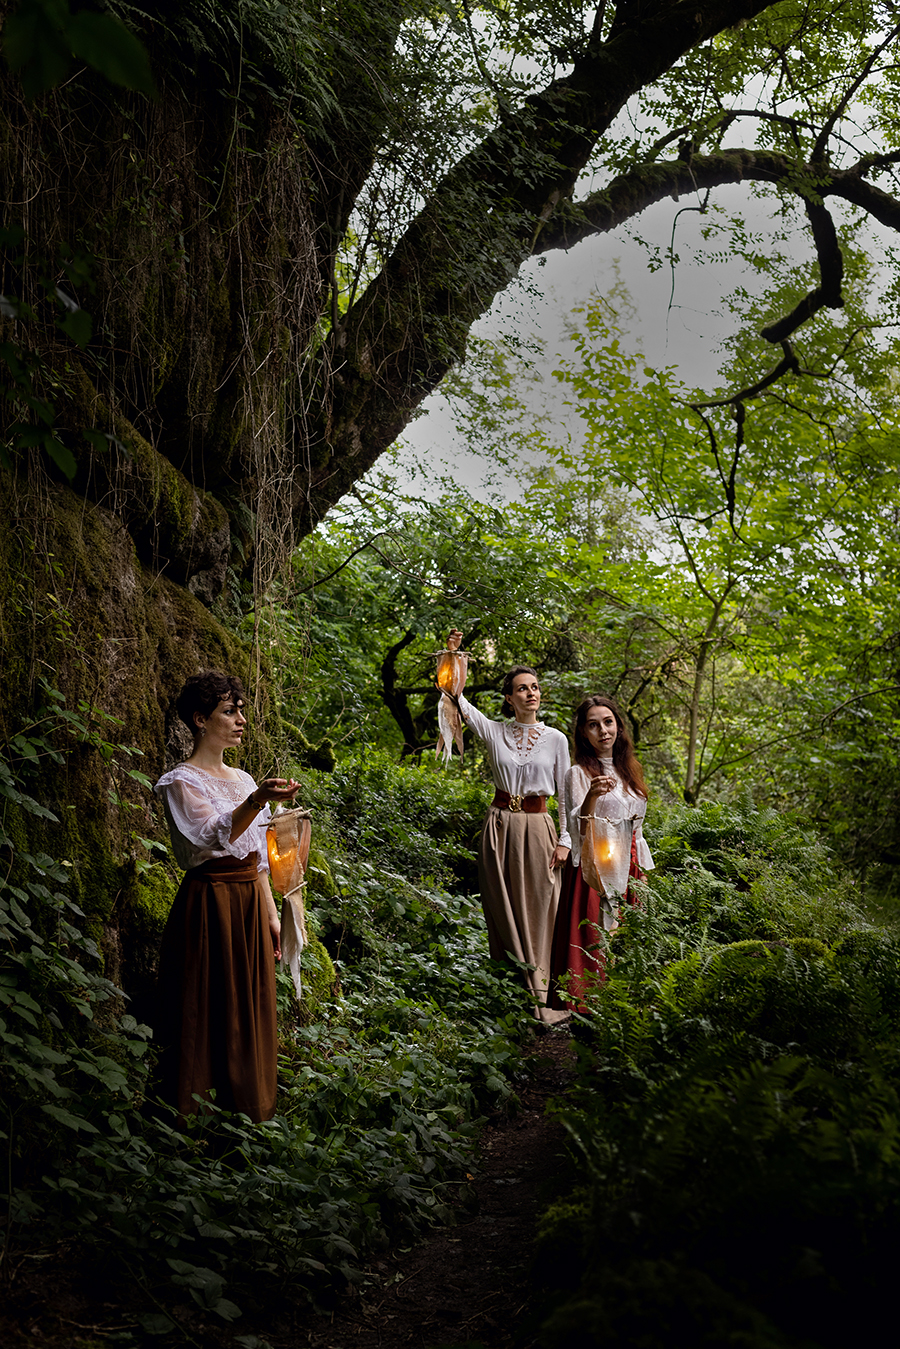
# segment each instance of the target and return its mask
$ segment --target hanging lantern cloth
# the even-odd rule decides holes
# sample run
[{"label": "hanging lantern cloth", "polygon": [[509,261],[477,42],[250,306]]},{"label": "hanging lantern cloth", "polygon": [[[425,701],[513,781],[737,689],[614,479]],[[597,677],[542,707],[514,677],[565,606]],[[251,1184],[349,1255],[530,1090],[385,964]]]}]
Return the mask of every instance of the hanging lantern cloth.
[{"label": "hanging lantern cloth", "polygon": [[302,997],[301,976],[301,953],[308,940],[302,894],[311,838],[311,823],[309,810],[297,808],[275,814],[266,830],[268,856],[272,883],[283,896],[281,923],[282,960],[290,971],[298,997]]},{"label": "hanging lantern cloth", "polygon": [[468,663],[468,652],[447,650],[437,653],[437,683],[443,694],[439,701],[438,712],[439,735],[435,753],[443,758],[446,767],[452,756],[452,748],[455,743],[461,757],[463,753],[463,722],[457,705],[448,694],[459,696],[465,685]]}]

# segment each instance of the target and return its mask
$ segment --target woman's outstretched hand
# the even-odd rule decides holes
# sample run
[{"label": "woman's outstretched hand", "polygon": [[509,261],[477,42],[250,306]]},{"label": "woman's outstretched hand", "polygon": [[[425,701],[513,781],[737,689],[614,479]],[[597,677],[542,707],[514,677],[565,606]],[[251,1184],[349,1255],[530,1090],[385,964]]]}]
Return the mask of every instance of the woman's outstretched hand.
[{"label": "woman's outstretched hand", "polygon": [[260,783],[255,790],[254,795],[258,801],[272,801],[280,803],[292,802],[301,784],[293,779],[269,778]]},{"label": "woman's outstretched hand", "polygon": [[233,811],[230,841],[233,842],[250,826],[267,803],[291,803],[301,785],[293,779],[269,778],[259,783],[248,797]]},{"label": "woman's outstretched hand", "polygon": [[446,641],[446,648],[451,651],[455,651],[459,649],[463,639],[463,633],[459,630],[455,628],[448,634]]}]

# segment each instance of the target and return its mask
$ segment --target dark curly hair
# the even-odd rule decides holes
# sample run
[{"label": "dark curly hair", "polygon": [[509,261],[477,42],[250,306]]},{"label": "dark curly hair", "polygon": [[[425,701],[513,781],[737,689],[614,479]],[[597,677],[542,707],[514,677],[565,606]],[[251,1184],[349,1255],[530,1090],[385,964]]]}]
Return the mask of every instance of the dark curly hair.
[{"label": "dark curly hair", "polygon": [[538,672],[531,667],[517,665],[506,674],[502,686],[503,701],[502,710],[504,716],[515,717],[515,710],[506,699],[513,692],[513,680],[520,674],[532,674],[539,680]]},{"label": "dark curly hair", "polygon": [[194,720],[195,713],[207,717],[212,713],[222,700],[231,698],[236,702],[245,702],[246,696],[240,679],[217,671],[207,671],[188,677],[176,699],[176,710],[181,721],[186,724],[193,735],[198,735],[198,728]]},{"label": "dark curly hair", "polygon": [[594,748],[587,737],[585,729],[587,716],[590,710],[596,707],[606,707],[612,712],[616,722],[617,734],[612,750],[613,767],[631,793],[647,799],[648,793],[642,769],[635,753],[632,740],[621,711],[614,699],[604,693],[585,698],[577,709],[573,729],[576,763],[592,776],[599,774],[602,770]]}]

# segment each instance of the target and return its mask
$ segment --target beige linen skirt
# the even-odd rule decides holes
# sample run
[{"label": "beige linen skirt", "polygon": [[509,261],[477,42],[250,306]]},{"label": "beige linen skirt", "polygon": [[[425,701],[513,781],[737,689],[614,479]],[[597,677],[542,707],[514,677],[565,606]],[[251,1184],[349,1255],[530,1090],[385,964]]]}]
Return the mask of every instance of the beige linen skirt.
[{"label": "beige linen skirt", "polygon": [[208,1100],[213,1090],[217,1107],[245,1113],[256,1123],[274,1116],[277,1079],[277,1042],[274,949],[268,925],[265,896],[258,875],[258,856],[255,852],[246,859],[217,858],[186,873],[177,894],[164,931],[160,956],[158,1033],[163,1049],[160,1064],[162,1096],[185,1117],[203,1108],[194,1096]]},{"label": "beige linen skirt", "polygon": [[502,961],[510,956],[535,969],[523,973],[527,987],[537,1000],[533,1014],[542,1021],[557,1021],[561,1015],[546,1008],[553,934],[560,892],[560,871],[550,867],[558,835],[549,813],[524,813],[491,806],[484,822],[479,857],[479,872],[482,904],[487,924],[491,957]]}]

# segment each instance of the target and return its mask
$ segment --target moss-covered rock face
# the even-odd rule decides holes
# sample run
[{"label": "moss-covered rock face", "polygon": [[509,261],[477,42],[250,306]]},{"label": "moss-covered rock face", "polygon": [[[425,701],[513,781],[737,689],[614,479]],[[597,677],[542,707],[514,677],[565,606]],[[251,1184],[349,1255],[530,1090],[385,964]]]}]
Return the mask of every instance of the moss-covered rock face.
[{"label": "moss-covered rock face", "polygon": [[333,743],[325,738],[317,745],[312,745],[300,728],[285,720],[281,721],[281,730],[292,756],[299,765],[329,772],[334,769],[336,761]]},{"label": "moss-covered rock face", "polygon": [[[18,849],[62,858],[72,864],[70,888],[108,961],[106,973],[128,989],[145,985],[151,975],[167,894],[174,882],[155,866],[142,839],[165,839],[164,821],[146,784],[184,756],[189,738],[174,714],[174,699],[186,676],[204,668],[224,668],[248,677],[249,653],[189,591],[142,564],[126,526],[115,512],[90,504],[68,487],[45,484],[40,491],[27,490],[8,475],[0,475],[0,510],[17,528],[0,532],[2,679],[5,693],[0,710],[0,738],[30,792],[58,817],[58,824],[9,809],[3,825]],[[257,731],[244,756],[262,763],[271,756],[271,743]],[[38,756],[29,760],[13,737],[23,731],[38,742]]]},{"label": "moss-covered rock face", "polygon": [[[71,889],[103,954],[107,974],[130,991],[149,986],[171,882],[143,841],[164,839],[163,821],[147,784],[188,752],[189,738],[174,716],[174,697],[187,675],[212,667],[238,674],[252,694],[253,719],[242,762],[253,773],[271,770],[276,736],[320,768],[334,763],[328,747],[313,748],[292,728],[282,728],[259,660],[212,615],[230,565],[265,588],[290,548],[292,511],[308,495],[309,477],[293,441],[306,432],[297,411],[297,373],[317,336],[325,282],[303,135],[284,102],[257,96],[244,108],[205,86],[166,87],[155,102],[129,95],[84,72],[35,104],[26,104],[10,80],[0,90],[0,155],[7,201],[28,203],[28,216],[0,242],[0,290],[29,306],[18,322],[0,315],[0,339],[17,352],[9,369],[31,369],[28,397],[41,399],[58,441],[75,466],[72,480],[38,448],[16,451],[11,472],[0,472],[0,679],[0,749],[59,823],[9,811],[4,825],[18,851],[43,851],[70,863]],[[29,411],[22,400],[0,400],[0,438]],[[74,302],[91,318],[76,340],[59,322]],[[13,741],[23,730],[37,749]]]},{"label": "moss-covered rock face", "polygon": [[92,452],[84,441],[76,442],[77,471],[72,487],[92,503],[109,503],[127,529],[142,562],[157,570],[164,569],[168,579],[187,586],[191,593],[210,605],[222,591],[231,549],[231,535],[227,510],[208,492],[200,491],[121,416],[113,414],[79,364],[72,366],[66,414],[75,431],[80,426],[110,426],[117,441],[101,456]]},{"label": "moss-covered rock face", "polygon": [[334,964],[318,933],[318,924],[315,914],[306,913],[307,939],[301,954],[301,978],[302,994],[298,1001],[292,978],[284,967],[279,967],[277,976],[279,1031],[283,1039],[289,1042],[297,1026],[307,1026],[326,1018],[341,1001],[340,984]]},{"label": "moss-covered rock face", "polygon": [[337,893],[337,889],[330,865],[322,850],[313,841],[310,846],[307,868],[307,877],[310,891],[314,896],[327,900],[333,899]]},{"label": "moss-covered rock face", "polygon": [[335,968],[330,956],[319,938],[310,931],[308,943],[302,954],[303,994],[299,1010],[299,1021],[301,1025],[310,1025],[323,1018],[328,1008],[340,999],[339,985]]},{"label": "moss-covered rock face", "polygon": [[[28,303],[34,315],[26,324],[0,319],[0,330],[39,359],[38,393],[53,404],[56,432],[77,462],[76,490],[121,515],[146,561],[156,562],[177,582],[195,579],[194,590],[208,603],[222,590],[233,531],[248,562],[256,549],[274,547],[310,486],[303,455],[294,453],[293,437],[303,434],[303,418],[296,415],[298,371],[317,337],[327,272],[317,248],[316,198],[300,128],[276,101],[254,97],[249,114],[212,90],[165,87],[158,101],[130,97],[86,75],[29,107],[9,83],[0,93],[0,149],[8,200],[30,203],[23,241],[0,249],[0,289]],[[45,278],[58,275],[92,321],[91,341],[83,348],[60,331],[58,303]],[[0,430],[21,416],[20,406],[0,406]]]}]

